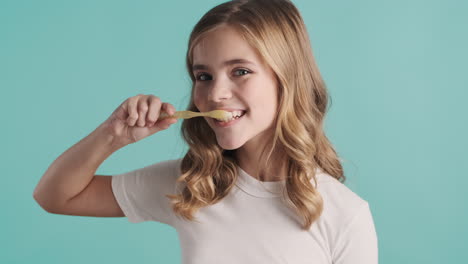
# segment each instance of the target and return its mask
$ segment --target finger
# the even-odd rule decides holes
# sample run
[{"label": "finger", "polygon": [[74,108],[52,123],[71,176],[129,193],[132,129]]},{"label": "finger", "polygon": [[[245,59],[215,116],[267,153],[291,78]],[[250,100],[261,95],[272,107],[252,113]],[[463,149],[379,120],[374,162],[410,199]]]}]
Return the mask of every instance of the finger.
[{"label": "finger", "polygon": [[140,96],[138,100],[138,116],[137,125],[140,127],[144,127],[146,122],[146,114],[148,110],[149,106],[148,108],[147,96]]},{"label": "finger", "polygon": [[155,133],[159,131],[167,129],[173,124],[177,122],[177,119],[175,118],[166,118],[159,120],[151,127],[150,128],[150,133]]},{"label": "finger", "polygon": [[147,126],[151,127],[152,126],[154,125],[158,118],[161,110],[161,101],[157,96],[151,95],[148,98],[149,109],[147,115]]},{"label": "finger", "polygon": [[127,98],[126,108],[128,113],[127,122],[128,126],[134,126],[138,118],[137,106],[138,98],[136,97],[132,97],[128,99]]},{"label": "finger", "polygon": [[168,109],[168,103],[163,103],[161,107],[161,113],[163,113],[163,112],[170,116],[170,115],[174,114],[169,110]]},{"label": "finger", "polygon": [[171,104],[169,103],[165,103],[165,110],[169,115],[173,115],[176,111],[175,107]]}]

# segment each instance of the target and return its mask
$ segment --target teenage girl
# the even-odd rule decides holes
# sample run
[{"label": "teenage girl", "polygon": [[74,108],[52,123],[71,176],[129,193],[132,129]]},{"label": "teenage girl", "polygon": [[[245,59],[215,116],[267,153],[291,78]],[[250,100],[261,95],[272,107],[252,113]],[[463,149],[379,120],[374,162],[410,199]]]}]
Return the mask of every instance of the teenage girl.
[{"label": "teenage girl", "polygon": [[48,212],[58,214],[107,217],[127,217],[130,222],[155,221],[168,224],[177,230],[181,246],[183,263],[301,263],[374,264],[378,262],[377,237],[369,204],[343,184],[345,177],[337,154],[324,133],[323,126],[328,103],[328,94],[314,58],[304,22],[295,6],[288,0],[235,0],[218,5],[205,14],[195,26],[190,36],[186,58],[187,70],[193,82],[190,103],[187,110],[202,112],[222,109],[233,113],[234,119],[224,122],[208,117],[200,117],[182,120],[182,136],[190,148],[183,158],[155,163],[143,168],[112,176],[95,175],[96,170],[112,153],[123,147],[168,128],[178,120],[174,118],[160,118],[161,113],[174,114],[176,108],[154,95],[136,95],[125,100],[103,124],[56,159],[42,177],[34,192],[35,200]]}]

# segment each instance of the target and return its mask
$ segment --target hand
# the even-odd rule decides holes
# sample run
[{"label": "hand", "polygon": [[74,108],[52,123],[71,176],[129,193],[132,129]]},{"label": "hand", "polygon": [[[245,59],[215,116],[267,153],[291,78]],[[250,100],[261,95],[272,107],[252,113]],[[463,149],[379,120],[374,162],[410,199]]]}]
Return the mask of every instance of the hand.
[{"label": "hand", "polygon": [[160,112],[165,112],[172,116],[175,112],[175,108],[171,104],[162,102],[157,96],[151,95],[145,95],[139,94],[125,100],[111,115],[103,124],[112,135],[116,144],[123,145],[134,143],[159,131],[167,129],[173,124],[177,122],[177,118],[169,118],[159,119]]}]

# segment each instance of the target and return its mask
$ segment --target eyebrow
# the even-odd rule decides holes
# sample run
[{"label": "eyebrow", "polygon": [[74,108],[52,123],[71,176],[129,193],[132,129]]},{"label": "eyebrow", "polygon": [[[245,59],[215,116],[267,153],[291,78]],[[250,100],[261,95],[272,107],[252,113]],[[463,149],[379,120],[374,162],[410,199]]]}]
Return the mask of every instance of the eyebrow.
[{"label": "eyebrow", "polygon": [[[235,64],[250,64],[254,65],[254,63],[250,61],[243,59],[233,59],[231,60],[230,60],[223,62],[223,66],[227,66]],[[192,66],[192,71],[199,70],[205,70],[209,68],[205,65],[201,64],[196,64]]]}]

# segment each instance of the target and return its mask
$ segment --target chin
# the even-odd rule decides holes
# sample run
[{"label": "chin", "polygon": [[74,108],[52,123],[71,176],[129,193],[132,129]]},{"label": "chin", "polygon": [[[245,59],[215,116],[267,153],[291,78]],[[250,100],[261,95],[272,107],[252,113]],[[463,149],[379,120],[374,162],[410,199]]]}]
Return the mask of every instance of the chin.
[{"label": "chin", "polygon": [[227,150],[234,150],[240,148],[245,143],[239,140],[235,141],[227,140],[217,139],[218,144],[222,149]]}]

